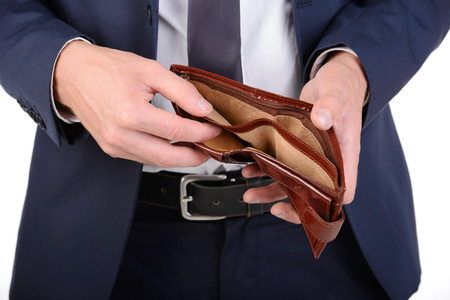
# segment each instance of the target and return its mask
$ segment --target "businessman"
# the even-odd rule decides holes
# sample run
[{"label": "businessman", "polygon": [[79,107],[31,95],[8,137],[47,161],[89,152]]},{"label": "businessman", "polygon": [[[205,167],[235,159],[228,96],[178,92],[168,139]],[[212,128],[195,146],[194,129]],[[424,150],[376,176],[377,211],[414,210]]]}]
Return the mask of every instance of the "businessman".
[{"label": "businessman", "polygon": [[[406,4],[401,1],[264,2],[214,1],[220,16],[207,23],[214,8],[200,14],[201,8],[193,9],[196,1],[137,1],[131,2],[62,1],[3,1],[0,7],[0,78],[2,86],[39,125],[30,173],[30,179],[19,236],[11,293],[12,299],[203,298],[248,299],[299,298],[380,298],[407,299],[417,288],[420,276],[411,189],[403,155],[387,103],[420,67],[431,51],[437,47],[449,28],[449,3],[440,1]],[[276,203],[269,213],[253,217],[230,217],[223,220],[198,222],[183,219],[179,210],[160,206],[159,200],[187,174],[223,173],[231,176],[240,171],[240,166],[218,165],[195,148],[171,141],[192,142],[209,140],[220,132],[214,126],[181,119],[168,112],[170,102],[175,102],[194,115],[205,116],[213,109],[190,85],[167,70],[167,63],[199,63],[190,50],[193,33],[213,28],[212,23],[225,20],[221,33],[198,49],[225,41],[228,63],[216,66],[210,62],[221,61],[210,52],[202,56],[200,64],[254,86],[314,103],[313,122],[320,129],[335,128],[342,148],[348,189],[345,200],[348,218],[337,240],[330,245],[318,262],[313,259],[305,236],[299,233],[298,219],[290,205]],[[261,205],[284,197],[278,185],[248,189],[243,196],[246,202]],[[254,166],[248,166],[241,171],[247,177],[264,175]],[[208,29],[188,30],[196,21]],[[233,71],[223,70],[222,66],[231,66]],[[236,35],[240,43],[233,47]]]}]

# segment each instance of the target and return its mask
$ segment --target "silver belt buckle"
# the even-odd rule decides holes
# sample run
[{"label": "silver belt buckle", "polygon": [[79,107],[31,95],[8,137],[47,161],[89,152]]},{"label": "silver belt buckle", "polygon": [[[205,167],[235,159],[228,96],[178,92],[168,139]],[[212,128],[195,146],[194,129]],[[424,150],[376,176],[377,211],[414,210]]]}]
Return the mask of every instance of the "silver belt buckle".
[{"label": "silver belt buckle", "polygon": [[188,203],[194,200],[193,197],[187,194],[187,184],[197,181],[216,181],[225,180],[228,176],[221,174],[214,174],[212,175],[186,175],[181,178],[180,185],[180,196],[181,212],[183,217],[188,220],[195,221],[211,221],[225,219],[225,216],[220,216],[216,217],[214,216],[194,215],[189,212],[188,207]]}]

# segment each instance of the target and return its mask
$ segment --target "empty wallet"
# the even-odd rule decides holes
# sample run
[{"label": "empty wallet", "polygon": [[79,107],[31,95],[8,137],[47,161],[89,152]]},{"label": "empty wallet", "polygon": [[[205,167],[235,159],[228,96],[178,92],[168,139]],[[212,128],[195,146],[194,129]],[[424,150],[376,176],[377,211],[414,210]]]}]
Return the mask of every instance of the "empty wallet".
[{"label": "empty wallet", "polygon": [[230,163],[257,163],[262,171],[279,183],[287,195],[300,219],[309,241],[315,258],[319,258],[327,243],[335,239],[345,218],[342,204],[345,186],[342,158],[337,138],[333,130],[323,131],[317,129],[312,123],[310,117],[312,105],[300,100],[288,98],[254,88],[215,74],[187,66],[171,65],[171,71],[193,84],[204,98],[212,104],[214,109],[207,117],[201,118],[189,114],[174,104],[175,111],[180,116],[204,122],[210,122],[222,128],[222,134],[204,143],[195,143],[196,146],[218,161]]}]

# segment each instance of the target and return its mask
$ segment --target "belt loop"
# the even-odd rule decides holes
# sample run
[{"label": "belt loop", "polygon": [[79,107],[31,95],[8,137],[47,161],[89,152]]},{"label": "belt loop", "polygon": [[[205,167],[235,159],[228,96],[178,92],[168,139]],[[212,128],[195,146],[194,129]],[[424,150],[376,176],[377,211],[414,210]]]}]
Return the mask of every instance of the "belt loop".
[{"label": "belt loop", "polygon": [[246,181],[247,189],[249,189],[262,186],[262,182],[261,177],[254,177],[250,178],[246,178]]},{"label": "belt loop", "polygon": [[248,204],[248,212],[247,216],[248,218],[253,217],[255,216],[264,214],[264,206],[260,204]]},{"label": "belt loop", "polygon": [[[264,214],[264,206],[261,204],[248,204],[248,212],[247,217],[249,218],[255,216]],[[262,182],[261,177],[253,177],[251,178],[246,178],[246,180],[247,190],[253,188],[259,187],[262,186]]]}]

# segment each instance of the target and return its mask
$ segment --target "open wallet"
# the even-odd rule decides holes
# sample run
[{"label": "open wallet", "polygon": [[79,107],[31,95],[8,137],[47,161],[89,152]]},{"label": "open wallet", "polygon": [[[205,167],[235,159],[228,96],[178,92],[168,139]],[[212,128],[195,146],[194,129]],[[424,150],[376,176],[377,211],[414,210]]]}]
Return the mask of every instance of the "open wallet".
[{"label": "open wallet", "polygon": [[279,183],[287,195],[300,219],[308,238],[315,258],[319,258],[327,243],[335,239],[345,218],[342,206],[345,185],[342,158],[337,138],[333,130],[320,131],[312,123],[310,117],[312,105],[300,100],[288,98],[254,88],[215,74],[187,66],[171,65],[171,71],[193,84],[204,98],[211,103],[214,109],[212,113],[202,118],[190,115],[174,104],[175,111],[180,116],[204,122],[210,122],[222,128],[220,135],[204,143],[195,143],[196,146],[218,161],[232,163],[257,163],[262,171]]}]

